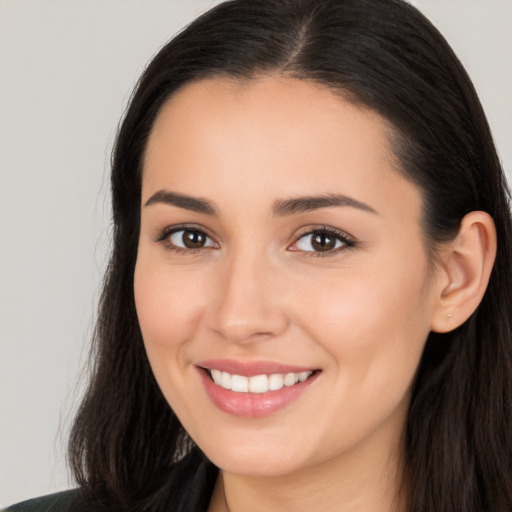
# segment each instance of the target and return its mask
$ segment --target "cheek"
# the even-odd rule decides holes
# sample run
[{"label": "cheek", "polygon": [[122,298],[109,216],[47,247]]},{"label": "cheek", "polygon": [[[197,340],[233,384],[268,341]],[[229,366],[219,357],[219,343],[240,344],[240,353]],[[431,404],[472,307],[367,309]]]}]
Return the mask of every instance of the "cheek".
[{"label": "cheek", "polygon": [[344,386],[368,388],[368,396],[380,386],[393,387],[399,395],[408,388],[416,370],[430,327],[430,305],[425,289],[428,278],[427,266],[400,267],[391,260],[383,260],[369,272],[361,272],[355,269],[333,277],[323,286],[307,286],[304,294],[308,299],[302,303],[303,314],[299,314],[302,329],[308,331],[310,336],[319,342],[331,356],[334,364],[340,371]]},{"label": "cheek", "polygon": [[412,338],[421,324],[426,325],[427,312],[424,302],[419,296],[421,288],[414,278],[408,283],[403,277],[396,281],[386,278],[365,279],[357,276],[350,276],[338,288],[327,293],[322,293],[320,297],[312,291],[306,294],[309,299],[308,306],[315,309],[314,314],[309,313],[309,317],[317,319],[319,334],[330,337],[337,333],[343,339],[357,333],[365,337],[357,339],[357,344],[373,343],[377,340],[384,344],[391,341],[390,337],[394,332],[396,336],[402,336],[408,333]]},{"label": "cheek", "polygon": [[147,259],[143,255],[138,258],[134,276],[134,292],[137,314],[147,352],[151,360],[153,352],[173,352],[179,350],[183,343],[192,337],[201,315],[205,295],[203,280],[189,275],[186,271],[182,272],[171,272],[169,268]]},{"label": "cheek", "polygon": [[[329,380],[328,386],[331,391],[322,408],[330,412],[315,420],[321,423],[332,445],[355,442],[389,419],[388,425],[394,425],[398,430],[403,423],[408,405],[410,387],[417,369],[429,330],[428,311],[428,302],[423,295],[424,278],[427,274],[416,267],[415,271],[403,272],[387,265],[370,273],[361,274],[354,270],[339,278],[329,280],[329,286],[323,287],[313,286],[305,288],[304,294],[309,300],[302,302],[301,328],[329,354],[330,365],[325,375]],[[340,441],[339,431],[345,432],[346,436]]]}]

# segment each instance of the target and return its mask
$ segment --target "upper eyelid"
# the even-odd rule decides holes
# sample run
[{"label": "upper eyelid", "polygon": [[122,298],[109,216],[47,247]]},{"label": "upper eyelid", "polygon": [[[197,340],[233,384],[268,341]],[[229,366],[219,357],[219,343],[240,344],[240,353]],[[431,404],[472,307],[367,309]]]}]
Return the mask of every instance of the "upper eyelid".
[{"label": "upper eyelid", "polygon": [[212,240],[216,241],[214,236],[210,232],[210,231],[202,226],[194,224],[179,224],[177,225],[171,225],[167,226],[162,229],[158,230],[155,237],[154,236],[154,241],[162,241],[167,238],[172,234],[181,231],[191,230],[192,231],[198,231],[202,232]]},{"label": "upper eyelid", "polygon": [[[353,237],[345,231],[328,225],[314,225],[310,226],[304,226],[294,231],[298,232],[295,236],[296,239],[302,236],[316,232],[327,232],[336,234],[353,240]],[[166,234],[165,235],[182,230],[188,230],[186,229],[201,231],[213,238],[214,238],[209,229],[201,225],[192,223],[185,223],[183,224],[169,225],[158,231],[158,235]]]},{"label": "upper eyelid", "polygon": [[318,232],[323,232],[323,231],[327,232],[338,233],[342,235],[346,235],[347,237],[351,237],[346,232],[340,229],[336,228],[326,225],[316,225],[312,227],[310,226],[306,226],[302,228],[299,228],[300,236],[311,233]]},{"label": "upper eyelid", "polygon": [[315,233],[322,232],[330,234],[336,235],[345,240],[355,243],[355,238],[351,235],[345,231],[331,226],[325,225],[320,225],[312,227],[308,226],[300,229],[298,234],[294,238],[294,242],[303,237]]}]

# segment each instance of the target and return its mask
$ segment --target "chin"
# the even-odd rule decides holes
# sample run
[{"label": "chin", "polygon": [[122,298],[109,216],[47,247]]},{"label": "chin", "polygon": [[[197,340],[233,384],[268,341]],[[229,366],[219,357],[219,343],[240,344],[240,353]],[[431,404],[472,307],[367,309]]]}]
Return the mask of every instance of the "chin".
[{"label": "chin", "polygon": [[236,454],[215,454],[213,457],[209,457],[212,462],[224,472],[249,477],[277,477],[287,475],[295,472],[303,467],[303,461],[294,460],[289,458],[284,460],[274,453],[274,455],[268,454],[254,453],[251,449],[248,453],[243,452]]},{"label": "chin", "polygon": [[197,439],[197,444],[211,461],[222,470],[229,473],[247,476],[268,477],[280,476],[292,473],[308,465],[306,444],[306,440],[291,443],[286,441],[287,436],[282,433],[265,431],[263,427],[259,432],[247,432],[230,433],[225,430],[215,436],[211,430],[208,439]]}]

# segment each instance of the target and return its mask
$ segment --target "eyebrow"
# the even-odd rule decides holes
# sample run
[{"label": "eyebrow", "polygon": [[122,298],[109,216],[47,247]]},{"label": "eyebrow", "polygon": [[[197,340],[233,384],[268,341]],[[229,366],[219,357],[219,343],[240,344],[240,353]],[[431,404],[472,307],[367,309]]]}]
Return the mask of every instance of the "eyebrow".
[{"label": "eyebrow", "polygon": [[153,204],[161,203],[175,206],[200,213],[212,216],[217,216],[217,210],[211,201],[205,199],[197,198],[174,192],[163,190],[159,190],[149,198],[145,205],[145,207],[149,206]]},{"label": "eyebrow", "polygon": [[[275,201],[272,210],[273,217],[281,217],[329,207],[351,207],[378,215],[377,211],[367,204],[343,194],[326,194],[322,195],[305,196]],[[145,207],[155,204],[161,203],[175,206],[211,216],[218,216],[218,210],[211,201],[165,190],[159,190],[149,198],[145,204]]]},{"label": "eyebrow", "polygon": [[377,211],[367,204],[343,194],[325,194],[327,195],[310,196],[306,196],[275,201],[273,208],[273,215],[279,217],[315,210],[328,207],[351,207],[375,214],[378,214]]}]

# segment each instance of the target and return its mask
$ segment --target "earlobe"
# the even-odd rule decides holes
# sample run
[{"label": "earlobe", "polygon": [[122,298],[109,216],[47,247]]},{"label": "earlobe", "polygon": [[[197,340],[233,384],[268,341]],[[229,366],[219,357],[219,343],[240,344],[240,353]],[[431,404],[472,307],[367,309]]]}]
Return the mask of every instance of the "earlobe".
[{"label": "earlobe", "polygon": [[494,222],[490,215],[481,211],[472,211],[462,219],[457,236],[442,252],[439,272],[442,277],[439,282],[438,296],[433,315],[431,329],[436,332],[450,332],[465,322],[477,308],[481,301],[487,287],[496,255],[496,232]]}]

